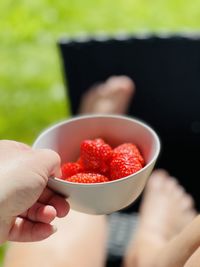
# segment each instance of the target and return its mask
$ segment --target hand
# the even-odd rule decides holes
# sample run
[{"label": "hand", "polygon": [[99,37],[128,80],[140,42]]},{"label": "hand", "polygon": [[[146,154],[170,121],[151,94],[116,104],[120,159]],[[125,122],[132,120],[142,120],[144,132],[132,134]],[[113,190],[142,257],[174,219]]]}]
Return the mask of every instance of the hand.
[{"label": "hand", "polygon": [[38,241],[46,238],[55,232],[55,227],[50,224],[56,217],[63,217],[69,212],[69,206],[65,199],[52,191],[46,187],[49,176],[60,176],[60,159],[57,153],[46,149],[34,149],[24,144],[13,141],[2,140],[4,141],[0,141],[0,244],[7,240],[14,241],[24,241],[22,242]]}]

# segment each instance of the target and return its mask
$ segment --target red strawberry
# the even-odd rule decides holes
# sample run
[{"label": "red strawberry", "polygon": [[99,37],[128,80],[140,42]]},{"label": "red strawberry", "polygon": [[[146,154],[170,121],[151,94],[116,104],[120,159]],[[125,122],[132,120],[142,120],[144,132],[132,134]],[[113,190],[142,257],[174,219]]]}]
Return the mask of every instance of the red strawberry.
[{"label": "red strawberry", "polygon": [[135,144],[129,143],[125,143],[121,145],[120,145],[113,150],[114,158],[116,153],[118,154],[122,153],[123,154],[127,154],[132,156],[136,158],[140,161],[141,165],[144,166],[144,159],[141,154],[139,150]]},{"label": "red strawberry", "polygon": [[101,138],[97,138],[92,141],[96,141],[94,142],[100,144],[105,144],[105,141]]},{"label": "red strawberry", "polygon": [[110,179],[113,180],[114,180],[125,177],[134,173],[138,171],[142,168],[142,166],[139,160],[136,158],[128,154],[122,154],[112,158],[110,165]]},{"label": "red strawberry", "polygon": [[82,166],[83,170],[84,168],[83,167],[83,163],[81,158],[80,156],[76,162],[77,163]]},{"label": "red strawberry", "polygon": [[70,182],[81,183],[96,183],[107,182],[110,180],[105,176],[100,174],[94,173],[78,173],[72,176],[67,178],[66,180]]},{"label": "red strawberry", "polygon": [[81,143],[81,157],[84,169],[91,172],[96,172],[104,174],[108,172],[109,168],[109,164],[112,157],[112,148],[101,139],[96,139],[94,140],[86,140]]},{"label": "red strawberry", "polygon": [[62,179],[65,179],[71,176],[80,172],[83,172],[83,167],[78,163],[73,162],[69,162],[64,164],[61,166],[62,175]]}]

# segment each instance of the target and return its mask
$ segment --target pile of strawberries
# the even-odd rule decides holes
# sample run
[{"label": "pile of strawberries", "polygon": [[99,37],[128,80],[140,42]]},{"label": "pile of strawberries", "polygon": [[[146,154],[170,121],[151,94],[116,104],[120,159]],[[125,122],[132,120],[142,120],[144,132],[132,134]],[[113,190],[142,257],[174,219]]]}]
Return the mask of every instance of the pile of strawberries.
[{"label": "pile of strawberries", "polygon": [[143,158],[139,150],[135,144],[129,143],[125,143],[116,147],[117,148],[112,149],[110,145],[106,143],[103,139],[99,138],[92,140],[85,140],[81,143],[80,150],[80,158],[75,162],[68,162],[63,164],[61,168],[62,172],[62,179],[72,182],[83,183],[95,183],[106,182],[122,178],[134,173],[138,171],[143,167],[145,163]]}]

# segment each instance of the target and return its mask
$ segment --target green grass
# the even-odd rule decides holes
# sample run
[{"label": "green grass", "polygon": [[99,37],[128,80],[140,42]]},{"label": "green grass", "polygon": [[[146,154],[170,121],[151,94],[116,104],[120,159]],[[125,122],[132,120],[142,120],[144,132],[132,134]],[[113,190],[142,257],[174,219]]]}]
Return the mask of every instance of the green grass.
[{"label": "green grass", "polygon": [[[152,1],[148,0],[76,0],[70,1],[56,0],[1,0],[0,5],[0,121],[0,139],[14,139],[31,144],[40,131],[49,124],[62,119],[70,114],[69,104],[66,100],[58,52],[56,45],[57,39],[63,35],[72,36],[76,35],[81,32],[86,32],[92,34],[98,32],[105,31],[111,34],[123,30],[129,32],[133,32],[148,31],[152,32],[167,31],[199,30],[200,26],[200,4],[199,0],[183,0],[156,0]],[[0,250],[0,257],[3,258],[3,251]]]}]

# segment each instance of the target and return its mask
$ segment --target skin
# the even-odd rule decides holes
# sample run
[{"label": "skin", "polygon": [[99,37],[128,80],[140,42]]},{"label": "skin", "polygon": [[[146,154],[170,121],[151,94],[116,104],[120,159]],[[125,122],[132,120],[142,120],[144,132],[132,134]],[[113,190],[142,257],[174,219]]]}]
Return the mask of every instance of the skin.
[{"label": "skin", "polygon": [[47,188],[48,177],[52,175],[60,176],[60,158],[56,153],[50,150],[42,149],[35,150],[24,144],[13,141],[3,140],[0,143],[0,181],[1,185],[0,202],[0,244],[8,240],[13,241],[38,241],[46,238],[55,232],[56,228],[50,223],[57,217],[63,217],[69,212],[69,206],[65,199]]}]

